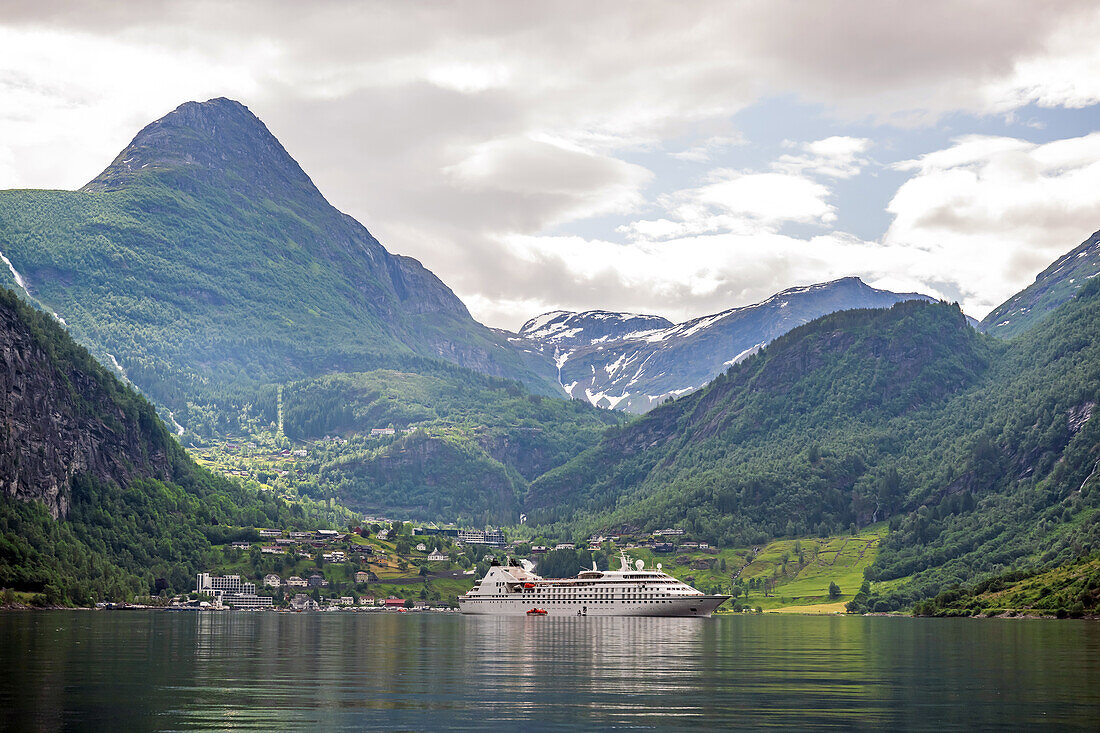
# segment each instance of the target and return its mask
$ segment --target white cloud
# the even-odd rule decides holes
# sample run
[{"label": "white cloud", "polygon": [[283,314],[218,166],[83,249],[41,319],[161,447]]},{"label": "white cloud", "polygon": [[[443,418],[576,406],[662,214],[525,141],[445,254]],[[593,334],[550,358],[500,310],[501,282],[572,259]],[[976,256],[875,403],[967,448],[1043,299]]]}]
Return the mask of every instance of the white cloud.
[{"label": "white cloud", "polygon": [[678,152],[670,153],[668,157],[689,162],[707,162],[713,160],[715,156],[732,147],[745,144],[744,138],[739,135],[724,135],[710,137],[699,144]]},{"label": "white cloud", "polygon": [[723,233],[681,237],[664,241],[641,241],[626,245],[606,240],[577,237],[545,237],[511,236],[503,243],[511,255],[527,266],[514,268],[515,273],[555,273],[570,284],[567,290],[552,287],[541,278],[520,276],[528,298],[543,305],[530,314],[555,308],[580,309],[592,307],[596,297],[602,306],[624,311],[657,313],[677,321],[760,300],[779,289],[795,285],[813,283],[853,274],[862,276],[870,283],[888,283],[906,291],[919,291],[938,296],[946,294],[920,278],[891,276],[900,267],[901,273],[930,270],[929,255],[910,248],[865,241],[835,232],[802,240],[771,231],[748,234]]},{"label": "white cloud", "polygon": [[1049,35],[1041,38],[1042,50],[1035,53],[1022,56],[1016,60],[1010,73],[982,87],[986,108],[996,110],[1012,110],[1033,102],[1044,107],[1083,108],[1100,102],[1100,45],[1095,41],[1100,35],[1100,10],[1095,7],[1073,14],[1055,27]]},{"label": "white cloud", "polygon": [[1010,138],[971,136],[959,139],[955,145],[898,166],[916,172],[899,189],[887,208],[896,217],[883,240],[890,246],[915,249],[927,254],[924,267],[915,274],[927,280],[951,280],[959,290],[968,313],[980,317],[1030,281],[1040,269],[1100,227],[1100,132],[1040,145]]},{"label": "white cloud", "polygon": [[714,232],[746,234],[777,231],[784,223],[829,224],[837,218],[833,207],[827,200],[830,189],[803,176],[770,172],[765,173],[718,169],[709,173],[709,182],[702,186],[678,191],[661,196],[658,200],[669,216],[654,220],[637,220],[621,226],[616,230],[634,240],[662,239]]},{"label": "white cloud", "polygon": [[[776,170],[799,175],[808,173],[836,178],[849,178],[859,174],[869,161],[862,155],[873,145],[871,139],[842,136],[833,136],[824,139],[798,145],[801,155],[787,154],[780,157],[772,167]],[[794,143],[789,144],[794,148]]]}]

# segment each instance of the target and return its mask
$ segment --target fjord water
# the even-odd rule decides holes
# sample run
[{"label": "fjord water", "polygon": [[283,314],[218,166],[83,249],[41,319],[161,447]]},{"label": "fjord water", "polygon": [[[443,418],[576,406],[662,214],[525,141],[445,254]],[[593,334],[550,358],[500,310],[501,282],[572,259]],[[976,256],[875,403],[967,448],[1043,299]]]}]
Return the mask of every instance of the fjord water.
[{"label": "fjord water", "polygon": [[757,729],[762,727],[959,730],[1001,728],[1096,729],[1100,724],[1100,623],[1064,621],[755,616],[702,619],[469,617],[434,614],[312,614],[46,611],[0,613],[0,727],[15,730],[107,729],[118,730],[273,730],[608,729]]}]

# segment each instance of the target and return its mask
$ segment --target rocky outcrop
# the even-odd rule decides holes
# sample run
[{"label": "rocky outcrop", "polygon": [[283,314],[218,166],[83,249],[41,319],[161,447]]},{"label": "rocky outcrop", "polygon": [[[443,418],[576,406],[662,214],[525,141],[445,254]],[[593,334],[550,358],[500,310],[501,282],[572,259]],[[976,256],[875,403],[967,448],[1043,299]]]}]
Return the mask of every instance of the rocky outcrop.
[{"label": "rocky outcrop", "polygon": [[12,292],[0,289],[0,491],[6,497],[43,502],[55,518],[65,516],[69,508],[71,483],[81,473],[125,485],[134,475],[168,478],[170,474],[169,437],[148,402],[122,385],[78,346],[47,316],[20,303]]}]

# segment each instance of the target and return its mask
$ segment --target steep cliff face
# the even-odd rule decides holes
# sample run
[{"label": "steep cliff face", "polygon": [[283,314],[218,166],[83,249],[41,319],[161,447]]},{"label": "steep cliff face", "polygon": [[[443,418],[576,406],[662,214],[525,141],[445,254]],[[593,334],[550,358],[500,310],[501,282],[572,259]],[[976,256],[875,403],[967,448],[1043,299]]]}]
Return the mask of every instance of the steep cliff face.
[{"label": "steep cliff face", "polygon": [[10,291],[0,289],[0,493],[20,500],[43,502],[55,518],[66,516],[69,510],[71,485],[75,477],[85,474],[124,485],[135,476],[168,479],[170,472],[170,437],[147,402],[128,390],[78,346],[72,343],[49,317],[22,304]]}]

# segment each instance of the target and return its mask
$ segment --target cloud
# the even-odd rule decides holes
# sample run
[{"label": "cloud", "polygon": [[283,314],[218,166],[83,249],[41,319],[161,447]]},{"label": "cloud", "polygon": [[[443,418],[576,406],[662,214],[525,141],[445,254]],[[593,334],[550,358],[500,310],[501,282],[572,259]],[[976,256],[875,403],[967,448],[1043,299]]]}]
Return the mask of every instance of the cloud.
[{"label": "cloud", "polygon": [[[600,239],[554,236],[513,236],[501,243],[520,265],[512,268],[517,284],[526,294],[527,313],[551,310],[550,306],[576,310],[594,307],[593,303],[608,304],[617,310],[660,314],[677,321],[761,300],[781,289],[856,274],[873,284],[951,298],[951,291],[905,273],[932,269],[928,254],[910,248],[865,241],[835,232],[802,239],[775,232],[727,233],[689,235],[662,241],[640,241],[629,244]],[[494,309],[492,296],[478,306],[495,318],[515,320],[516,314]],[[550,285],[546,272],[566,287]]]},{"label": "cloud", "polygon": [[[940,172],[912,166],[913,185],[894,198],[896,221],[888,242],[864,242],[836,232],[798,238],[781,235],[793,226],[824,230],[838,223],[836,191],[870,165],[868,138],[840,134],[793,146],[772,161],[732,126],[734,115],[769,97],[788,96],[842,121],[923,125],[956,111],[1005,114],[1028,104],[1077,107],[1100,100],[1096,78],[1100,9],[1087,0],[977,0],[923,3],[881,0],[829,3],[764,0],[719,4],[706,2],[562,3],[232,3],[64,2],[7,0],[0,23],[0,187],[77,187],[98,173],[144,124],[186,100],[225,95],[240,99],[263,119],[335,205],[363,221],[390,250],[418,257],[494,325],[514,325],[529,314],[512,312],[522,304],[620,307],[688,315],[724,308],[795,283],[854,273],[932,283],[933,251],[928,232],[979,226],[973,209],[946,205],[915,182],[985,168],[990,140],[942,155],[975,156],[969,163],[940,163]],[[701,164],[717,169],[704,181],[676,178],[640,157],[654,151],[680,172]],[[967,297],[982,304],[1008,286],[990,274]],[[589,278],[587,268],[616,261],[633,274]],[[620,217],[578,238],[562,237],[598,217]],[[1012,277],[1033,259],[1023,248],[1007,275]],[[619,223],[624,242],[606,241]],[[915,210],[921,200],[943,212]]]},{"label": "cloud", "polygon": [[969,313],[980,317],[1030,281],[1040,269],[1100,227],[1100,133],[1040,144],[1005,137],[965,136],[952,146],[897,165],[899,169],[911,171],[915,174],[900,187],[887,208],[896,217],[883,240],[889,245],[926,252],[928,264],[939,269],[936,273],[926,268],[916,274],[925,278],[950,278],[957,286]]},{"label": "cloud", "polygon": [[850,178],[859,174],[869,161],[862,155],[872,144],[871,139],[843,136],[834,136],[824,139],[802,144],[788,143],[793,147],[799,147],[801,154],[784,154],[772,166],[776,170],[799,175],[808,173],[836,178]]},{"label": "cloud", "polygon": [[468,148],[462,160],[443,170],[459,188],[494,192],[499,196],[542,200],[540,208],[547,212],[546,223],[579,219],[609,213],[628,213],[642,202],[640,188],[653,177],[645,168],[613,158],[526,137],[514,137],[495,140]]},{"label": "cloud", "polygon": [[702,163],[712,161],[716,155],[732,147],[745,144],[744,138],[739,135],[724,135],[720,136],[713,136],[694,146],[678,152],[670,153],[669,157],[682,161]]}]

